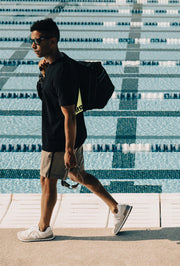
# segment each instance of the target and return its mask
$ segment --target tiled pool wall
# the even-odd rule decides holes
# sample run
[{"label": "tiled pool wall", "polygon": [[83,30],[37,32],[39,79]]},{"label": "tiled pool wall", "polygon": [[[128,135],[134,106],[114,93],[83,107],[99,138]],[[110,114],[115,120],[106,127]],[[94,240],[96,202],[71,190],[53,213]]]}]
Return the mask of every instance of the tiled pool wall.
[{"label": "tiled pool wall", "polygon": [[[19,152],[3,151],[3,147],[8,145],[41,144],[41,101],[36,97],[12,97],[7,94],[19,93],[31,95],[36,92],[36,84],[38,77],[37,57],[33,52],[28,41],[30,34],[29,29],[32,22],[47,17],[51,17],[57,22],[61,32],[60,50],[79,60],[101,60],[115,85],[115,92],[120,94],[119,98],[111,98],[107,106],[102,110],[95,110],[85,113],[85,119],[88,132],[88,137],[85,144],[112,144],[116,145],[131,144],[170,144],[175,145],[179,144],[180,120],[179,116],[180,112],[179,98],[180,88],[179,82],[180,74],[180,38],[179,27],[180,5],[179,1],[147,1],[103,1],[85,2],[75,1],[63,2],[60,9],[56,1],[1,1],[0,14],[0,28],[1,32],[0,41],[0,92],[7,96],[0,97],[0,113],[1,119],[0,142],[0,193],[41,193],[39,180],[40,152]],[[144,151],[126,152],[109,151],[105,152],[98,151],[84,152],[86,170],[97,176],[110,193],[180,193],[180,163],[179,150],[178,150],[148,152]],[[88,193],[86,189],[80,186],[74,193]],[[69,193],[68,189],[61,187],[59,181],[58,192]],[[133,93],[141,96],[128,98],[127,93]]]}]

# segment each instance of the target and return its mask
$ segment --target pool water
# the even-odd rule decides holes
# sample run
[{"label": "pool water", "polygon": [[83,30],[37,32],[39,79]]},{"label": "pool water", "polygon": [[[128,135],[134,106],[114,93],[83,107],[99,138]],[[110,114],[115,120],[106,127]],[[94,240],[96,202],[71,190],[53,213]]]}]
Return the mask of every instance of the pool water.
[{"label": "pool water", "polygon": [[[30,36],[29,28],[31,22],[50,16],[58,23],[61,34],[60,50],[77,60],[101,60],[115,85],[115,91],[120,97],[112,97],[103,110],[93,110],[84,114],[88,133],[88,137],[85,144],[100,145],[148,144],[153,145],[158,144],[175,145],[180,144],[180,96],[166,98],[164,95],[180,95],[180,66],[179,61],[180,35],[179,26],[180,5],[179,1],[143,1],[134,1],[116,1],[105,1],[105,5],[101,1],[87,2],[72,1],[70,6],[66,5],[57,13],[57,1],[33,1],[33,6],[31,1],[2,1],[2,8],[0,12],[0,28],[1,32],[0,47],[0,93],[6,93],[6,97],[0,97],[0,112],[1,118],[0,141],[0,193],[40,193],[41,189],[39,180],[40,152],[19,152],[3,151],[3,145],[24,145],[41,144],[41,100],[37,97],[12,97],[7,94],[22,93],[22,95],[36,93],[36,84],[38,76],[37,58],[27,41]],[[84,150],[85,168],[97,177],[110,193],[180,193],[180,151],[142,151],[136,150],[132,152],[120,151],[90,151]],[[69,190],[58,183],[58,193],[87,193],[87,190],[79,185],[77,190]],[[120,96],[129,93],[142,94],[139,98],[130,98]],[[35,62],[31,65],[27,60]]]}]

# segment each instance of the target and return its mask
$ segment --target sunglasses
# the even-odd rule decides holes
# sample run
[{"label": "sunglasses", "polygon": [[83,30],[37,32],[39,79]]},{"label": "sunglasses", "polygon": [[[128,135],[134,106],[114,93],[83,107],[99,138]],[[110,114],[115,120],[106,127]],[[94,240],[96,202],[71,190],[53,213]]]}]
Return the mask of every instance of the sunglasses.
[{"label": "sunglasses", "polygon": [[34,42],[36,45],[40,45],[41,41],[44,41],[42,40],[53,38],[51,37],[39,37],[41,38],[30,39],[30,44],[32,45]]}]

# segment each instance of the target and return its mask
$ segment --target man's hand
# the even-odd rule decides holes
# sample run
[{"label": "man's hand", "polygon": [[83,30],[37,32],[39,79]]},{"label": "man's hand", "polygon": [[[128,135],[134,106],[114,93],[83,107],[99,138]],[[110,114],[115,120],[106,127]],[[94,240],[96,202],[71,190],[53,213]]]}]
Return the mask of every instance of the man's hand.
[{"label": "man's hand", "polygon": [[74,150],[69,150],[65,152],[64,159],[65,167],[68,169],[73,168],[77,166],[77,161],[76,156]]},{"label": "man's hand", "polygon": [[43,76],[44,78],[45,76],[45,72],[47,68],[49,63],[47,62],[45,58],[40,60],[38,65]]}]

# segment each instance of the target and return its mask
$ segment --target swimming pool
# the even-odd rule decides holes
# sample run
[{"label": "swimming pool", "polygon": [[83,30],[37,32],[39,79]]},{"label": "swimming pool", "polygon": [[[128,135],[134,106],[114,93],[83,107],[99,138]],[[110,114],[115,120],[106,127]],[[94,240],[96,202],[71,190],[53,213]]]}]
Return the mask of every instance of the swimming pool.
[{"label": "swimming pool", "polygon": [[[2,147],[10,147],[7,145],[41,145],[41,103],[38,97],[33,97],[31,93],[36,93],[36,83],[38,75],[37,63],[32,64],[27,61],[37,62],[38,60],[28,44],[30,22],[50,16],[58,23],[61,33],[60,49],[75,59],[84,60],[101,60],[109,74],[115,86],[115,93],[120,96],[112,98],[103,110],[95,110],[85,113],[85,119],[88,132],[88,137],[85,144],[100,145],[148,144],[152,146],[157,144],[174,145],[180,144],[180,108],[179,99],[180,87],[179,83],[180,73],[179,55],[180,41],[179,24],[180,8],[179,1],[160,2],[156,1],[129,1],[123,1],[121,5],[110,2],[105,5],[101,3],[73,2],[71,6],[66,6],[57,12],[57,5],[56,1],[47,2],[13,1],[13,9],[10,1],[3,1],[3,7],[0,11],[1,48],[0,55],[0,92],[6,96],[0,97],[0,111],[1,119],[0,142],[0,193],[41,193],[39,178],[40,152],[4,151]],[[96,175],[110,193],[180,193],[180,163],[179,150],[166,151],[152,150],[150,152],[136,150],[132,152],[118,151],[113,150],[107,151],[96,150],[84,152],[86,169],[91,173]],[[80,186],[74,191],[61,187],[59,181],[58,192],[67,193],[88,193],[86,189]],[[133,98],[132,93],[140,96]],[[20,95],[14,98],[13,93]]]}]

